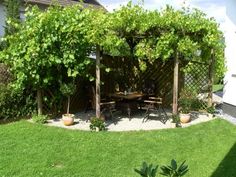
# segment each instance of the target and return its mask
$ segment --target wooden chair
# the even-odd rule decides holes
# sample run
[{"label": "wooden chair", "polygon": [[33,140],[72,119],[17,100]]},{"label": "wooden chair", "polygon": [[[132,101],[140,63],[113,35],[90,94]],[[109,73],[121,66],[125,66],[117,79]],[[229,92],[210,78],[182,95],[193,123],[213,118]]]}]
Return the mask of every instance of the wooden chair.
[{"label": "wooden chair", "polygon": [[[162,103],[162,98],[158,97],[150,97],[146,100],[144,100],[145,105],[146,103],[147,108],[144,119],[143,118],[143,122],[145,119],[148,120],[150,116],[150,114],[154,112],[158,113],[159,117],[164,124],[165,124],[168,119],[168,117],[164,109],[162,104],[163,102]],[[161,114],[163,113],[164,115]]]},{"label": "wooden chair", "polygon": [[113,119],[113,113],[116,111],[115,106],[116,108],[116,103],[115,101],[111,101],[101,100],[100,106],[101,112],[101,116],[102,114],[105,118],[106,119]]},{"label": "wooden chair", "polygon": [[139,105],[139,109],[142,110],[143,110],[143,108],[148,104],[143,101],[148,100],[151,98],[155,97],[155,93],[157,89],[155,83],[155,81],[151,79],[147,79],[149,80],[145,80],[142,86],[142,94],[143,92],[145,96],[141,98],[138,100],[137,100]]}]

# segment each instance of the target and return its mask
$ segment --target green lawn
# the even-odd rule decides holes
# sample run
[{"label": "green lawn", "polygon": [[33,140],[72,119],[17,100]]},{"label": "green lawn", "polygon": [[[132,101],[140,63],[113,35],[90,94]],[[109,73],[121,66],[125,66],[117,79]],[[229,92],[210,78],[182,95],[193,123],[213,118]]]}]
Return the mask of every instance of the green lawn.
[{"label": "green lawn", "polygon": [[213,85],[213,92],[222,91],[223,91],[223,84],[215,84],[217,85]]},{"label": "green lawn", "polygon": [[38,125],[22,121],[4,125],[0,125],[0,176],[11,177],[15,176],[28,177],[36,177],[38,176],[49,177],[133,177],[137,176],[133,169],[139,167],[143,161],[156,164],[167,164],[173,158],[179,162],[187,159],[190,170],[187,176],[192,177],[217,177],[233,177],[236,173],[236,127],[223,120],[213,120],[213,121],[182,129],[173,129],[157,131],[121,132],[122,133],[100,132],[85,132]]}]

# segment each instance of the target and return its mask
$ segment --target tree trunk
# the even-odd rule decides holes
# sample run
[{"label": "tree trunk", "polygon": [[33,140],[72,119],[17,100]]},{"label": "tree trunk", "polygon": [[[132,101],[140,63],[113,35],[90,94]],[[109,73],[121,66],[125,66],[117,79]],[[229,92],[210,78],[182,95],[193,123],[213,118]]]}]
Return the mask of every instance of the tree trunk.
[{"label": "tree trunk", "polygon": [[67,114],[69,114],[70,108],[70,96],[68,96],[67,111]]},{"label": "tree trunk", "polygon": [[42,95],[42,91],[43,90],[39,89],[37,91],[37,103],[38,115],[42,115],[43,113],[43,108]]},{"label": "tree trunk", "polygon": [[173,114],[177,114],[178,112],[178,90],[179,74],[179,60],[178,56],[179,57],[177,53],[174,61],[174,72],[173,87],[173,103],[172,110]]},{"label": "tree trunk", "polygon": [[101,116],[100,107],[100,48],[98,45],[96,48],[96,117],[100,118],[99,117]]}]

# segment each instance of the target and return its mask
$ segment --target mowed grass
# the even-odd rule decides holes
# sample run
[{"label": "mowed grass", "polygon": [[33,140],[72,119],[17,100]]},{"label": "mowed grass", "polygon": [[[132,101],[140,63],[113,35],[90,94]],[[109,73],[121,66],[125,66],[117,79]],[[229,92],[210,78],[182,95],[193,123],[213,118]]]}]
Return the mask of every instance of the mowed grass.
[{"label": "mowed grass", "polygon": [[215,84],[217,85],[213,85],[213,92],[222,91],[223,91],[223,86],[224,88],[223,84]]},{"label": "mowed grass", "polygon": [[236,149],[235,145],[236,139],[236,127],[225,121],[217,119],[212,121],[187,128],[183,128],[155,131],[120,132],[86,132],[74,130],[69,130],[30,123],[26,121],[21,121],[5,125],[0,125],[0,176],[11,177],[15,176],[24,177],[35,177],[39,176],[48,177],[133,177],[138,176],[133,169],[140,167],[143,161],[156,164],[169,164],[170,160],[174,158],[179,162],[186,160],[190,170],[186,176],[193,177],[213,177],[218,176],[231,177],[236,176]]}]

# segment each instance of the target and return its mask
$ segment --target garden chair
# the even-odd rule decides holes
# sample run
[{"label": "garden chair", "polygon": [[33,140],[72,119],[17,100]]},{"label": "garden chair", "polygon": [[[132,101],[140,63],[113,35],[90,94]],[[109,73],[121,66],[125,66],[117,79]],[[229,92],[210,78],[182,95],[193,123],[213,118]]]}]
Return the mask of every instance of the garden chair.
[{"label": "garden chair", "polygon": [[154,97],[155,95],[156,90],[156,86],[154,80],[148,79],[150,80],[146,80],[142,86],[142,92],[143,94],[144,92],[145,96],[137,100],[137,101],[139,105],[139,109],[142,110],[143,110],[143,106],[144,108],[147,103],[144,102],[144,101],[149,99],[149,97]]},{"label": "garden chair", "polygon": [[[113,112],[117,111],[116,110],[115,108],[116,102],[107,98],[106,96],[105,98],[101,99],[100,107],[101,111],[101,115],[103,115],[105,119],[108,119],[113,118]],[[87,97],[88,97],[85,109],[85,114],[88,110],[92,109],[95,109],[95,105],[96,95],[95,88],[94,86],[90,86],[88,89],[88,93]]]},{"label": "garden chair", "polygon": [[[143,120],[144,122],[146,118],[146,122],[150,117],[150,114],[153,113],[158,113],[159,117],[164,124],[165,124],[168,119],[167,113],[165,111],[162,104],[163,104],[162,99],[163,98],[157,97],[148,97],[148,99],[144,100],[144,104],[145,103],[147,108],[144,119]],[[163,112],[163,116],[162,114]]]},{"label": "garden chair", "polygon": [[101,115],[105,117],[104,118],[107,120],[108,119],[113,119],[113,114],[116,110],[116,102],[114,101],[101,100],[100,107],[101,111]]}]

